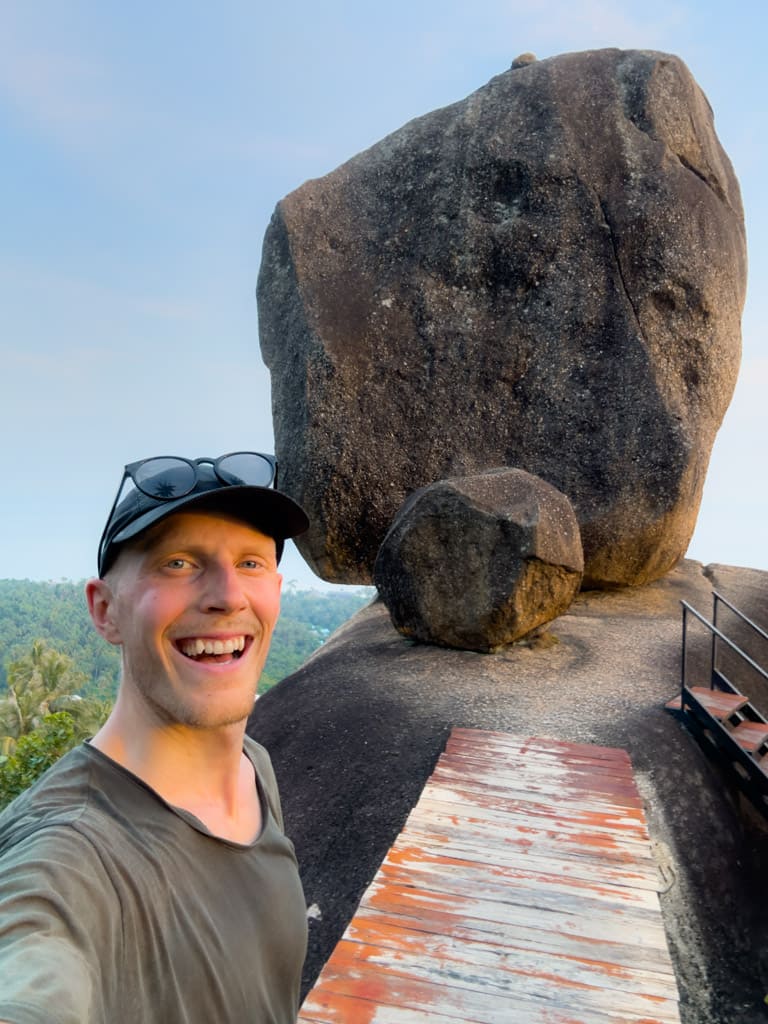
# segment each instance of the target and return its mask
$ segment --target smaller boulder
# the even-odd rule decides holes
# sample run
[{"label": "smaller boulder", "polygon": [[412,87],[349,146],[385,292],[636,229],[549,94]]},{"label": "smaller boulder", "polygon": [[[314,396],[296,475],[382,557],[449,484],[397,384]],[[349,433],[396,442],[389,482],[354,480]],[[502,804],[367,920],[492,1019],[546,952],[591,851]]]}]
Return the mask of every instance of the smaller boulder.
[{"label": "smaller boulder", "polygon": [[447,647],[492,652],[519,639],[565,612],[579,590],[584,566],[579,524],[569,498],[545,481],[522,470],[506,468],[461,478],[440,481],[415,491],[400,508],[377,554],[373,579],[396,628],[408,637]]}]

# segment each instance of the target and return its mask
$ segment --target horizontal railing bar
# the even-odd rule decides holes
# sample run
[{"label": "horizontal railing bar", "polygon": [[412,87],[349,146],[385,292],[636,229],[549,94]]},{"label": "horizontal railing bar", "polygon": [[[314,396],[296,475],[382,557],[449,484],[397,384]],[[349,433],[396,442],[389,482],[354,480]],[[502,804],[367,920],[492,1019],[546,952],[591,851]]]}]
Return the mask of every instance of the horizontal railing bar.
[{"label": "horizontal railing bar", "polygon": [[718,592],[713,590],[713,595],[716,600],[724,604],[742,620],[765,639],[768,640],[768,633],[755,623]]},{"label": "horizontal railing bar", "polygon": [[682,599],[681,604],[684,610],[684,618],[686,611],[691,612],[702,624],[721,640],[725,642],[728,647],[754,669],[768,682],[768,673],[748,655],[707,619],[687,602]]}]

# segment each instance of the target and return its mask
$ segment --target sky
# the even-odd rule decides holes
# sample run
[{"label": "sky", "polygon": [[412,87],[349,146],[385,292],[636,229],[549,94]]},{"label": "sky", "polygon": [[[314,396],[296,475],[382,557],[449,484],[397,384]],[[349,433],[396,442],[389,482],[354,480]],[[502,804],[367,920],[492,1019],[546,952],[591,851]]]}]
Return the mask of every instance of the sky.
[{"label": "sky", "polygon": [[[129,4],[76,0],[0,0],[0,429],[3,469],[0,479],[0,578],[81,579],[94,574],[95,547],[125,463],[154,454],[211,455],[237,450],[273,450],[268,372],[260,359],[255,293],[263,236],[276,202],[309,178],[322,176],[414,117],[464,98],[529,50],[541,59],[561,53],[611,46],[674,52],[686,62],[714,108],[716,129],[740,180],[745,209],[750,269],[740,380],[714,449],[689,558],[768,570],[768,484],[763,447],[768,433],[768,198],[763,182],[768,161],[768,73],[765,52],[768,8],[763,1],[552,0],[418,0],[301,2],[136,0]],[[283,561],[284,576],[301,586],[321,586],[293,548]]]}]

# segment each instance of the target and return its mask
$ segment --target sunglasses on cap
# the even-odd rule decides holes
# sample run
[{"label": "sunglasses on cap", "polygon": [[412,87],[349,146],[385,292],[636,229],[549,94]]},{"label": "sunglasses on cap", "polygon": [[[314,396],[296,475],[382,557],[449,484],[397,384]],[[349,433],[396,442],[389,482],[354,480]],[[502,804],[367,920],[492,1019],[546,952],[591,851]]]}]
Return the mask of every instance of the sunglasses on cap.
[{"label": "sunglasses on cap", "polygon": [[160,500],[170,500],[192,493],[199,478],[199,467],[204,464],[210,465],[219,481],[225,485],[246,485],[268,487],[277,485],[277,462],[275,456],[253,452],[236,452],[223,455],[216,459],[205,457],[192,460],[183,457],[171,456],[152,457],[126,465],[120,487],[114,503],[115,507],[126,478],[130,478],[138,489],[147,496]]},{"label": "sunglasses on cap", "polygon": [[[277,487],[277,461],[274,456],[255,452],[234,452],[215,458],[203,457],[196,459],[174,456],[151,457],[126,465],[99,544],[98,557],[99,573],[103,574],[117,546],[178,507],[193,501],[203,503],[231,487],[257,487],[263,489]],[[276,531],[275,536],[289,537],[306,529],[306,515],[292,500],[276,491],[271,491],[270,516],[282,511],[288,514],[283,528]],[[122,497],[127,480],[134,485],[126,497]]]}]

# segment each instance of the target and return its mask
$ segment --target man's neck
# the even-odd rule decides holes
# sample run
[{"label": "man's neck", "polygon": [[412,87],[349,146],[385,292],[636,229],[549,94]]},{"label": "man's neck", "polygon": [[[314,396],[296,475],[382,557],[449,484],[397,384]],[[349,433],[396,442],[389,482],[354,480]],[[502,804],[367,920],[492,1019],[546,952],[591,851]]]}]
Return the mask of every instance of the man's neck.
[{"label": "man's neck", "polygon": [[215,835],[238,842],[249,842],[260,833],[261,815],[253,765],[243,752],[245,721],[214,729],[200,729],[176,724],[165,725],[149,720],[147,716],[121,704],[119,697],[112,714],[90,743],[98,749],[141,779],[168,803],[192,813]]}]

